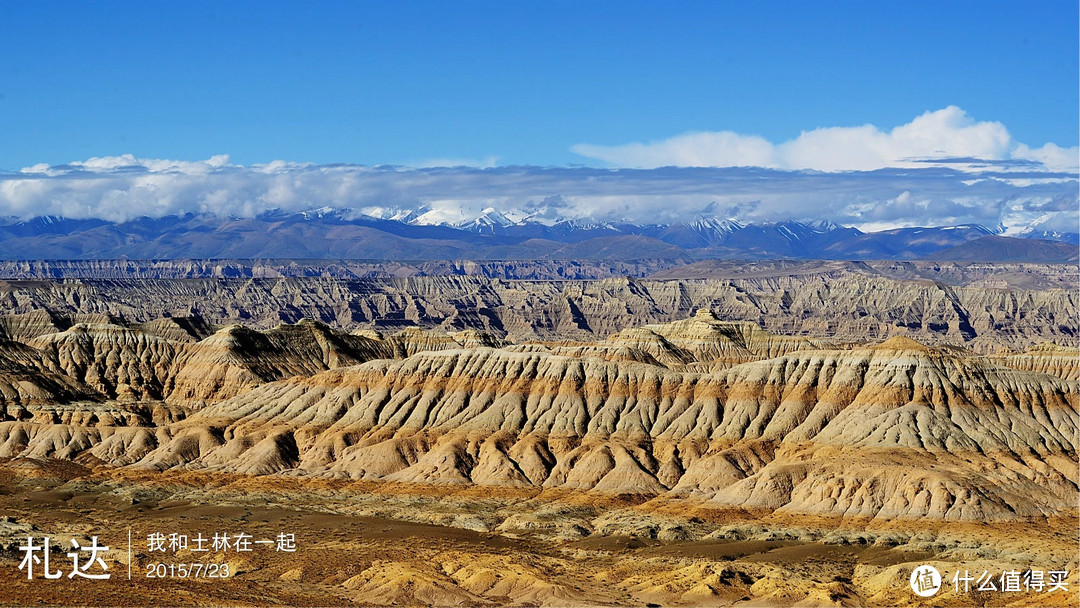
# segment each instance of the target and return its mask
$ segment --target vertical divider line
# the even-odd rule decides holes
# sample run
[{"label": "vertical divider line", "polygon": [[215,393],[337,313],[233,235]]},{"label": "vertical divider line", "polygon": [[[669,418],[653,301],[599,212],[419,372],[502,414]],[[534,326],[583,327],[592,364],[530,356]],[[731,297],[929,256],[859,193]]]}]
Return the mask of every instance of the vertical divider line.
[{"label": "vertical divider line", "polygon": [[131,580],[132,566],[131,560],[132,558],[131,533],[131,529],[129,526],[128,531],[128,580]]}]

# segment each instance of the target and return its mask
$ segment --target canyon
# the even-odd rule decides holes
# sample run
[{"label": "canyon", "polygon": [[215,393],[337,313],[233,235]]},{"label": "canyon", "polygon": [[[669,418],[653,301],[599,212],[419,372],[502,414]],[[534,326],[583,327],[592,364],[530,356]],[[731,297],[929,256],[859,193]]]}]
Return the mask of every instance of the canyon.
[{"label": "canyon", "polygon": [[[1076,590],[1077,458],[1080,403],[1076,295],[1061,267],[771,262],[741,265],[709,263],[664,270],[649,278],[613,277],[590,280],[510,279],[473,274],[371,278],[318,277],[147,279],[129,278],[9,279],[0,286],[0,461],[0,547],[8,556],[27,525],[61,535],[74,532],[69,516],[79,513],[102,527],[210,524],[227,515],[239,526],[287,520],[307,542],[305,565],[270,557],[233,562],[247,588],[299,605],[341,602],[423,605],[877,605],[912,602],[906,581],[914,564],[931,562],[941,570],[1051,566],[1067,570]],[[1076,598],[1070,593],[1003,596],[1007,603],[1060,605]],[[195,597],[212,604],[230,600],[226,590],[201,586]],[[944,590],[938,605],[970,605],[976,596]],[[163,588],[150,584],[130,601],[150,603]],[[144,551],[131,557],[138,568],[153,557]]]}]

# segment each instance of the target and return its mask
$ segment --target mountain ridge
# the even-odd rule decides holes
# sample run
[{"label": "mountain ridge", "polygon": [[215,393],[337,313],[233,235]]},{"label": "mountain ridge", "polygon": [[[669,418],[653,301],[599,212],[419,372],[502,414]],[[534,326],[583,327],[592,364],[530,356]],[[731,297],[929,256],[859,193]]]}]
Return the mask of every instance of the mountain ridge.
[{"label": "mountain ridge", "polygon": [[[999,234],[999,230],[975,225],[895,229],[869,233],[823,221],[747,224],[710,216],[668,224],[640,224],[561,218],[538,219],[524,214],[509,214],[489,207],[477,216],[450,218],[430,210],[387,210],[372,216],[355,210],[324,207],[298,212],[270,211],[248,218],[191,213],[157,218],[144,217],[122,222],[44,216],[27,220],[12,218],[0,223],[0,259],[184,259],[199,258],[382,259],[428,260],[439,259],[601,259],[624,260],[664,257],[687,259],[910,259],[924,257],[984,236]],[[1031,232],[1008,238],[1047,237],[1070,243],[1072,233]],[[1031,261],[1042,259],[1036,250]]]}]

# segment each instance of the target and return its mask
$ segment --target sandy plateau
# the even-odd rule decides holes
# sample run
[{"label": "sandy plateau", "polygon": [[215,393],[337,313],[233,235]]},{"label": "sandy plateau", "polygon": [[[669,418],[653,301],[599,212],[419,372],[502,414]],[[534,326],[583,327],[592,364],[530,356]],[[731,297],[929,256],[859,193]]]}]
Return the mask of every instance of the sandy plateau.
[{"label": "sandy plateau", "polygon": [[[874,271],[871,277],[838,270],[833,283],[814,276],[558,283],[446,278],[345,286],[359,294],[338,309],[342,324],[306,319],[265,327],[274,313],[284,317],[335,298],[333,282],[234,284],[237,307],[207,316],[173,313],[147,319],[147,306],[127,300],[132,284],[90,286],[44,281],[6,285],[9,311],[0,323],[0,604],[559,606],[1075,606],[1078,602],[1078,438],[1080,398],[1076,293],[1058,286],[956,287]],[[29,581],[20,570],[18,544],[29,535],[63,540],[93,534],[109,544],[110,581]],[[922,563],[943,571],[1068,570],[1067,592],[955,592],[948,579],[937,595],[923,599],[911,593],[909,576]],[[298,552],[152,553],[146,535],[221,531],[264,537],[294,533]],[[149,564],[168,560],[228,562],[231,576],[223,580],[147,579]],[[206,283],[156,282],[163,302],[188,299],[187,313],[229,299]],[[408,328],[380,326],[375,320],[394,311]],[[786,294],[769,301],[755,290]]]}]

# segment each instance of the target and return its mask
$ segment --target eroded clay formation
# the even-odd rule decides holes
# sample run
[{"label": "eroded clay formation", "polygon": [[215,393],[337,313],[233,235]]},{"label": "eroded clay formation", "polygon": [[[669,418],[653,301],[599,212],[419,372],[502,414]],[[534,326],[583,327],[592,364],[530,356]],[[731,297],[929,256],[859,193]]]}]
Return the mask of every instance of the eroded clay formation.
[{"label": "eroded clay formation", "polygon": [[0,344],[0,457],[55,458],[141,469],[182,469],[440,484],[558,488],[596,493],[664,496],[721,506],[807,514],[987,521],[1047,516],[1075,511],[1078,406],[1076,351],[1057,344],[987,357],[957,346],[928,346],[902,336],[870,344],[775,334],[753,323],[723,320],[709,310],[673,322],[618,328],[605,339],[509,341],[503,336],[474,329],[449,333],[414,329],[389,334],[358,328],[352,334],[311,320],[263,331],[235,324],[217,327],[197,318],[168,318],[125,327],[95,319],[47,333],[51,319],[41,312],[6,317],[7,340]]}]

